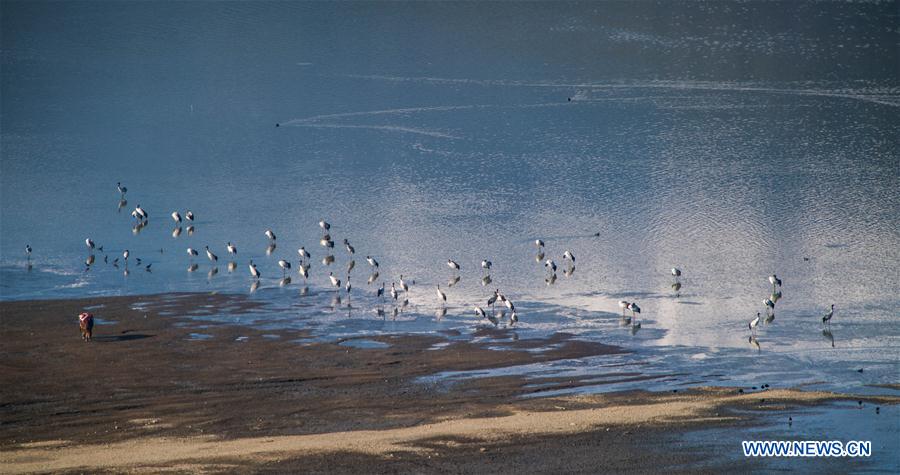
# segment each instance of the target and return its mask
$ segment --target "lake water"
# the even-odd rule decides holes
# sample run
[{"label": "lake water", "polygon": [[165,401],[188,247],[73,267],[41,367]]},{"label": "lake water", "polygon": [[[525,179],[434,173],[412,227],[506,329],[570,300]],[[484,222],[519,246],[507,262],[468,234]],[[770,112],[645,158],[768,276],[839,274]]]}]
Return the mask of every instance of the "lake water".
[{"label": "lake water", "polygon": [[[252,296],[270,305],[237,321],[252,326],[312,328],[321,339],[456,329],[467,339],[480,324],[471,308],[498,287],[516,303],[520,320],[513,333],[524,338],[565,331],[586,339],[622,345],[660,374],[685,373],[665,384],[756,384],[757,380],[863,392],[890,392],[870,385],[900,382],[900,72],[897,2],[815,2],[363,3],[3,3],[2,8],[2,171],[0,195],[0,299],[12,300],[191,291],[251,293],[250,258],[264,275]],[[375,298],[366,254],[381,261],[379,282],[414,281],[407,306],[398,314]],[[785,282],[775,318],[750,341],[747,325],[773,291],[766,278],[775,272]],[[356,248],[352,298],[335,302],[327,273],[344,275],[349,258],[340,241],[346,237]],[[505,369],[583,374],[603,361],[587,359],[540,368]],[[639,331],[620,322],[619,299],[638,302],[642,309]],[[535,257],[537,237],[560,267],[555,283]],[[331,222],[335,262],[326,267],[318,222]],[[195,212],[194,230],[175,236],[171,211]],[[296,271],[301,244],[313,254],[310,280],[306,284]],[[138,203],[150,213],[149,225],[135,232],[130,213]],[[277,259],[292,260],[292,282],[281,287]],[[448,295],[448,314],[438,319],[437,283]],[[133,254],[128,273],[110,263],[126,249]],[[448,257],[462,264],[461,280],[451,288]],[[104,248],[87,269],[87,236]],[[227,241],[237,244],[236,270],[228,271]],[[564,275],[563,251],[576,255],[575,273]],[[481,259],[492,260],[491,284],[482,285]],[[267,256],[266,228],[277,233],[277,248]],[[820,319],[832,303],[837,309],[827,332]],[[215,267],[203,255],[207,244],[220,258]],[[677,292],[669,268],[683,270]],[[189,245],[201,253],[192,272]],[[118,180],[129,188],[121,209]],[[223,313],[196,318],[237,320]],[[24,245],[34,247],[29,267]]]}]

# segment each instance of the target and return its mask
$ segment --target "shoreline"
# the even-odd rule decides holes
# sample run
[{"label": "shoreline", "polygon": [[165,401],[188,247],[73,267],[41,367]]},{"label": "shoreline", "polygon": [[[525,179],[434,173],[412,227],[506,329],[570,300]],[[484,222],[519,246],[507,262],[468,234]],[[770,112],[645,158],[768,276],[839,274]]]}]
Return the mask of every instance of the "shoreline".
[{"label": "shoreline", "polygon": [[[459,341],[437,335],[382,335],[364,338],[384,343],[384,348],[342,345],[356,339],[317,342],[307,330],[267,330],[191,319],[192,311],[227,308],[232,313],[253,311],[259,304],[239,295],[177,293],[68,300],[0,302],[3,422],[0,426],[0,459],[4,472],[61,471],[81,469],[128,470],[295,471],[314,466],[323,471],[390,471],[399,466],[410,472],[427,460],[435,469],[470,471],[471,454],[486,454],[503,459],[537,449],[546,453],[523,468],[557,469],[554,452],[563,451],[588,465],[593,452],[581,452],[587,446],[620,463],[619,469],[635,468],[635,458],[646,457],[647,469],[684,466],[695,459],[662,450],[667,433],[718,427],[742,427],[775,412],[850,400],[892,405],[900,402],[898,396],[859,396],[782,388],[741,393],[734,388],[696,388],[666,392],[631,391],[577,396],[541,397],[543,391],[587,384],[572,378],[529,378],[522,376],[493,376],[449,382],[424,383],[421,378],[447,371],[470,371],[568,359],[622,354],[627,350],[558,333],[549,338],[505,341],[497,352],[498,341]],[[86,307],[103,306],[93,343],[80,341],[75,315]],[[198,326],[213,339],[189,339]],[[486,337],[503,331],[483,330]],[[642,377],[638,367],[630,377]],[[549,345],[546,351],[528,351]]]}]

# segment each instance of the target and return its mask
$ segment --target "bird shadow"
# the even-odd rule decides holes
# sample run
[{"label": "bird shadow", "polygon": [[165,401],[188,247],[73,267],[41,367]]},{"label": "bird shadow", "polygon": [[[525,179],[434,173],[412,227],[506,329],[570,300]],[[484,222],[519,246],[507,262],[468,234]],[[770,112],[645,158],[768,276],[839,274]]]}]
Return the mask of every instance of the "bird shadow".
[{"label": "bird shadow", "polygon": [[93,341],[100,342],[113,342],[130,341],[139,340],[155,336],[156,335],[144,334],[127,334],[123,335],[112,335],[96,336],[92,338]]}]

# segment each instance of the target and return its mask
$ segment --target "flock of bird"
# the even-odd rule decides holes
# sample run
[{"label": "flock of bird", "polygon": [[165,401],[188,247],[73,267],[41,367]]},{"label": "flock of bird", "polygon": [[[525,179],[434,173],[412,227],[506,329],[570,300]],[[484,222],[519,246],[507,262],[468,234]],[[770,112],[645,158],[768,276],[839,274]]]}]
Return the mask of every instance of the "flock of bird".
[{"label": "flock of bird", "polygon": [[[492,310],[488,314],[481,305],[474,305],[473,311],[478,318],[488,320],[496,326],[505,318],[508,310],[508,326],[514,326],[519,319],[514,303],[497,288],[488,298],[485,306]],[[775,305],[782,297],[782,281],[774,274],[767,279],[772,286],[772,294],[762,301],[767,315],[763,318],[760,312],[748,323],[750,343],[759,348],[755,333],[760,323],[771,324],[775,318]],[[342,288],[349,299],[352,288],[351,272],[355,267],[355,249],[345,237],[343,244],[350,257],[343,280],[331,270],[328,275],[332,288],[340,295]],[[642,311],[637,303],[621,300],[618,304],[622,312],[622,325],[631,326],[633,334],[642,326],[637,317]],[[555,282],[558,265],[552,258],[545,259],[545,242],[538,238],[534,243],[538,250],[536,260],[541,263],[549,273],[545,280],[549,285]],[[399,290],[396,282],[392,282],[388,294],[395,303],[394,316],[398,313],[396,305],[402,292],[404,297],[403,308],[409,303],[410,282],[401,274],[399,278]],[[134,220],[133,230],[136,234],[149,223],[149,213],[138,204],[130,214]],[[306,280],[310,278],[311,254],[303,247],[299,247],[298,273]],[[194,213],[188,209],[183,215],[177,210],[170,214],[176,226],[172,237],[180,236],[183,222],[192,223],[195,219]],[[336,245],[330,234],[331,224],[323,219],[318,223],[322,233],[320,245],[330,251]],[[565,250],[562,258],[565,275],[570,276],[575,270],[575,255],[569,250]],[[371,285],[379,278],[380,266],[375,258],[367,255],[365,259],[372,272],[366,283]],[[263,274],[251,259],[247,265],[253,282],[250,291],[255,291]],[[290,278],[287,274],[292,268],[291,260],[281,259],[276,262],[282,272],[281,285],[290,284]],[[85,262],[88,270],[95,261],[94,250],[104,251],[90,238],[85,238],[85,244],[89,250],[89,255]],[[230,240],[224,247],[231,259],[227,266],[230,273],[236,269],[237,248]],[[460,280],[461,264],[449,258],[446,265],[455,273],[449,282],[450,288]],[[490,260],[484,259],[481,264],[483,287],[491,283],[490,271],[494,265]],[[438,283],[435,290],[440,306],[439,317],[446,314],[447,295]],[[266,229],[263,234],[268,239],[267,256],[275,250],[277,238],[272,229]],[[189,271],[193,272],[198,266],[193,259],[199,256],[199,251],[190,246],[186,250],[190,262]],[[676,292],[680,290],[682,271],[672,267],[671,274],[674,279],[672,287]],[[116,184],[120,195],[119,210],[127,204],[125,197],[128,189],[120,183]],[[218,261],[218,257],[207,244],[204,248],[207,259],[215,265]],[[129,271],[130,250],[125,249],[122,254],[126,276]],[[834,313],[834,304],[822,318],[823,325],[829,325]],[[380,287],[376,289],[375,296],[384,302],[386,288],[383,280]],[[335,261],[332,253],[323,258],[323,264],[329,265]],[[32,247],[26,244],[25,251],[30,268]],[[152,262],[144,266],[144,271],[151,272]],[[498,303],[502,306],[499,317],[495,309]],[[118,268],[119,258],[114,258],[112,265]],[[134,258],[136,265],[142,266],[141,258]],[[383,308],[376,308],[376,312],[383,316]],[[188,234],[193,234],[193,225],[188,227]],[[218,270],[214,266],[210,271],[211,276]],[[108,262],[108,256],[104,256],[104,262]],[[631,317],[626,315],[627,310],[631,312]]]}]

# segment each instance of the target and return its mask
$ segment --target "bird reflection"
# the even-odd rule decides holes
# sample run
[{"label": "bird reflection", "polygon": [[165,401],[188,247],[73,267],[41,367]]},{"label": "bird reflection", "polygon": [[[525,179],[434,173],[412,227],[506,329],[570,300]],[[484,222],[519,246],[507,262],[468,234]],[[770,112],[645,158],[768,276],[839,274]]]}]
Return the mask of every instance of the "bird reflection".
[{"label": "bird reflection", "polygon": [[284,277],[279,281],[279,285],[282,287],[289,285],[291,282],[291,277],[287,276],[285,277]]},{"label": "bird reflection", "polygon": [[332,299],[331,305],[335,308],[341,304],[341,298],[339,293],[335,293]]},{"label": "bird reflection", "polygon": [[133,225],[132,230],[133,235],[138,235],[148,223],[147,221],[140,221]]},{"label": "bird reflection", "polygon": [[121,199],[118,203],[117,212],[121,212],[122,208],[123,208],[128,205],[126,204],[128,203],[126,199]]},{"label": "bird reflection", "polygon": [[777,303],[782,297],[782,292],[783,291],[779,290],[771,294],[770,299],[773,303]]},{"label": "bird reflection", "polygon": [[194,233],[195,228],[191,225],[186,228],[186,230],[189,236],[192,236]]},{"label": "bird reflection", "polygon": [[212,279],[218,272],[218,268],[216,267],[211,267],[207,275],[208,279]]},{"label": "bird reflection", "polygon": [[254,293],[258,289],[260,285],[260,281],[258,280],[254,280],[250,287],[250,293]]},{"label": "bird reflection", "polygon": [[641,329],[641,323],[639,322],[635,323],[631,326],[631,334],[634,335]]},{"label": "bird reflection", "polygon": [[768,313],[764,321],[765,324],[770,324],[773,320],[774,322],[775,316],[774,311],[769,313]]},{"label": "bird reflection", "polygon": [[751,335],[748,339],[749,344],[760,352],[761,349],[760,345],[756,337]]},{"label": "bird reflection", "polygon": [[128,268],[126,267],[124,270],[123,274],[126,278],[127,277],[130,275],[130,272]]},{"label": "bird reflection", "polygon": [[481,281],[481,285],[484,286],[486,286],[492,283],[492,279],[490,275],[485,275],[487,276],[482,277]]},{"label": "bird reflection", "polygon": [[367,284],[371,284],[377,280],[379,276],[379,272],[378,271],[374,271],[369,277],[367,281]]},{"label": "bird reflection", "polygon": [[545,278],[545,283],[549,286],[555,284],[555,283],[557,279],[557,275],[558,274],[554,273],[549,276],[551,277]]},{"label": "bird reflection", "polygon": [[322,259],[322,264],[327,266],[335,262],[335,257],[332,255],[327,255]]},{"label": "bird reflection", "polygon": [[177,226],[173,229],[172,233],[172,237],[175,238],[179,237],[181,235],[182,231],[182,227],[178,226]]},{"label": "bird reflection", "polygon": [[236,268],[236,263],[233,261],[231,261],[227,263],[227,268],[228,272],[233,272]]},{"label": "bird reflection", "polygon": [[570,277],[574,274],[575,270],[575,266],[573,265],[571,265],[571,266],[564,270],[563,272],[565,277]]},{"label": "bird reflection", "polygon": [[447,313],[447,308],[442,306],[442,307],[437,310],[435,315],[437,320],[440,321]]},{"label": "bird reflection", "polygon": [[196,271],[199,267],[199,265],[195,263],[192,263],[187,269],[188,272],[192,272]]},{"label": "bird reflection", "polygon": [[460,281],[461,277],[458,275],[454,276],[456,277],[451,278],[448,282],[448,287],[452,287],[458,283]]},{"label": "bird reflection", "polygon": [[265,251],[266,255],[271,255],[274,251],[276,248],[276,243],[274,242],[270,242]]},{"label": "bird reflection", "polygon": [[622,316],[620,319],[619,324],[624,327],[629,326],[631,323],[631,317]]},{"label": "bird reflection", "polygon": [[675,297],[680,297],[680,291],[682,287],[682,283],[680,282],[676,282],[671,285],[672,290],[675,294]]},{"label": "bird reflection", "polygon": [[543,252],[539,252],[535,257],[535,261],[539,263],[542,263],[543,259],[544,259],[545,255]]},{"label": "bird reflection", "polygon": [[833,348],[835,347],[834,338],[832,331],[829,329],[823,329],[822,334],[825,338],[827,340],[831,343],[831,347]]},{"label": "bird reflection", "polygon": [[378,307],[374,309],[374,310],[377,316],[384,318],[385,317],[385,313],[383,309],[384,308]]},{"label": "bird reflection", "polygon": [[85,262],[86,265],[89,266],[93,265],[95,261],[95,256],[96,255],[92,254],[88,256]]}]

